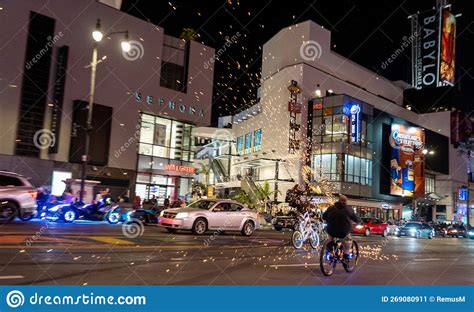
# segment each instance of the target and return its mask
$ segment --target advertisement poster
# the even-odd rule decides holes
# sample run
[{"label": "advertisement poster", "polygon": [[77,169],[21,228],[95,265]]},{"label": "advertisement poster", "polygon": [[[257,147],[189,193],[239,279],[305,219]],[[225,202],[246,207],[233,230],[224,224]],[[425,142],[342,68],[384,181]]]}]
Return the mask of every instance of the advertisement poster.
[{"label": "advertisement poster", "polygon": [[155,128],[154,145],[160,145],[164,146],[166,142],[166,125],[159,124],[155,124]]},{"label": "advertisement poster", "polygon": [[390,162],[390,171],[391,180],[390,195],[413,197],[414,193],[416,197],[423,196],[424,192],[423,160],[424,132],[421,128],[416,127],[412,127],[396,124],[392,124],[391,132],[389,141],[392,148]]},{"label": "advertisement poster", "polygon": [[362,116],[361,109],[361,105],[358,103],[356,103],[349,102],[344,104],[344,106],[343,111],[344,115],[348,116],[350,121],[349,124],[350,143],[356,143],[360,142],[361,132],[361,114]]},{"label": "advertisement poster", "polygon": [[454,85],[455,60],[456,29],[456,18],[449,10],[445,9],[442,11],[441,40],[440,67],[440,85]]},{"label": "advertisement poster", "polygon": [[437,75],[438,76],[439,55],[438,52],[439,20],[437,10],[431,10],[419,14],[417,19],[418,21],[418,26],[420,30],[418,39],[415,43],[415,70],[414,85],[418,90],[426,87],[436,87],[438,83]]}]

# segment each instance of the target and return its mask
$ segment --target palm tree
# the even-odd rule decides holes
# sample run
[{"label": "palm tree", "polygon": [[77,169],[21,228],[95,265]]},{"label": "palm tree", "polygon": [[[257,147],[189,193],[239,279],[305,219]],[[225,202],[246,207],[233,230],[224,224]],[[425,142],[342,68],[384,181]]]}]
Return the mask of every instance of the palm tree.
[{"label": "palm tree", "polygon": [[262,186],[256,184],[257,188],[256,193],[258,201],[259,199],[264,205],[264,211],[268,210],[267,209],[268,202],[270,201],[271,196],[275,195],[276,194],[280,194],[282,193],[278,190],[272,190],[270,189],[270,185],[267,180],[265,180]]},{"label": "palm tree", "polygon": [[200,162],[200,167],[202,167],[198,169],[198,174],[202,173],[203,174],[205,175],[205,183],[204,183],[206,187],[209,185],[209,180],[211,169],[212,168],[208,165],[201,163]]},{"label": "palm tree", "polygon": [[243,190],[239,191],[233,198],[233,199],[251,208],[254,208],[255,206],[255,199],[250,196]]},{"label": "palm tree", "polygon": [[197,31],[192,28],[183,28],[183,29],[180,35],[180,39],[187,41],[191,40],[195,40],[195,39],[197,36]]}]

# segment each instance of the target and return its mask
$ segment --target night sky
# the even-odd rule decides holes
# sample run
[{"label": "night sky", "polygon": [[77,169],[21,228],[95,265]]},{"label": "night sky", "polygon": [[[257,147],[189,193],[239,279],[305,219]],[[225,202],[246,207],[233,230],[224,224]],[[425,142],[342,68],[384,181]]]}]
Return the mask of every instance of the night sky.
[{"label": "night sky", "polygon": [[[406,49],[406,54],[397,58],[388,68],[382,70],[382,64],[396,49],[400,47],[404,37],[410,37],[410,22],[407,17],[411,14],[429,9],[436,4],[436,0],[418,0],[414,1],[386,0],[370,1],[354,0],[287,1],[232,0],[224,1],[203,0],[199,1],[165,1],[123,0],[122,11],[151,22],[165,29],[165,33],[178,37],[184,28],[194,28],[198,34],[197,40],[218,50],[224,46],[225,40],[240,32],[240,36],[237,43],[229,47],[219,59],[215,68],[213,106],[213,123],[220,116],[234,113],[253,104],[255,100],[260,77],[261,57],[261,46],[282,28],[311,19],[331,31],[334,51],[391,80],[411,81],[410,51]],[[464,14],[458,19],[457,67],[456,100],[470,106],[472,111],[474,95],[473,71],[474,41],[474,0],[452,0],[452,12]]]}]

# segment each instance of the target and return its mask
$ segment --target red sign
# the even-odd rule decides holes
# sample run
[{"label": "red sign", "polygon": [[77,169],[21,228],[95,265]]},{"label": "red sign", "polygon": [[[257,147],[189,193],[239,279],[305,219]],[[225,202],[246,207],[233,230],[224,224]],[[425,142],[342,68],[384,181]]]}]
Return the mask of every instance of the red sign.
[{"label": "red sign", "polygon": [[323,109],[323,103],[319,102],[315,102],[317,103],[313,103],[313,109]]},{"label": "red sign", "polygon": [[302,107],[301,103],[297,103],[293,101],[289,101],[288,104],[288,111],[290,112],[297,113],[301,113]]},{"label": "red sign", "polygon": [[195,167],[187,166],[180,166],[172,164],[167,164],[166,166],[166,170],[169,171],[181,172],[188,173],[194,173],[196,172],[196,168]]}]

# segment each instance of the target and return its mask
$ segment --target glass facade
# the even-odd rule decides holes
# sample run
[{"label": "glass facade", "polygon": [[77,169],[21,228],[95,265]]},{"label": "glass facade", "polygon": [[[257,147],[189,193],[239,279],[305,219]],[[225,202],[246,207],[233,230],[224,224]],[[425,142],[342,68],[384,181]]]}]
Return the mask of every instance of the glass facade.
[{"label": "glass facade", "polygon": [[[149,199],[154,195],[157,199],[159,204],[162,204],[165,198],[169,196],[171,201],[188,196],[191,191],[192,181],[192,173],[189,172],[188,168],[193,167],[194,149],[194,125],[178,121],[155,116],[147,114],[141,114],[140,133],[138,148],[138,154],[136,188],[136,195],[144,199]],[[175,168],[184,168],[186,172],[179,172]]]},{"label": "glass facade", "polygon": [[425,175],[425,194],[432,193],[436,192],[435,191],[435,177],[431,175]]},{"label": "glass facade", "polygon": [[344,183],[352,183],[370,187],[372,183],[373,129],[372,125],[373,113],[373,107],[367,104],[343,95],[323,98],[323,104],[313,108],[313,152],[312,161],[313,179],[317,181],[321,179]]}]

